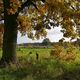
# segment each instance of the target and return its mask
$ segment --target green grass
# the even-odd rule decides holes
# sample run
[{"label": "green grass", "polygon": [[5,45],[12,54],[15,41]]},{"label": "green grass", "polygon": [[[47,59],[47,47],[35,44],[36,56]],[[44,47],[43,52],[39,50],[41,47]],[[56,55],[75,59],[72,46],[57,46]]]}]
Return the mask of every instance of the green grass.
[{"label": "green grass", "polygon": [[[0,80],[80,80],[80,50],[78,49],[76,49],[77,53],[76,52],[76,57],[75,61],[67,62],[69,61],[62,61],[54,58],[50,58],[50,53],[51,49],[40,49],[42,48],[38,49],[24,48],[20,48],[20,50],[18,47],[17,52],[17,56],[19,60],[19,63],[15,65],[14,64],[10,64],[12,65],[6,68],[0,69]],[[39,55],[39,60],[36,60],[36,51]],[[0,51],[0,58],[1,56],[1,52],[3,51]],[[29,55],[29,52],[31,52],[33,53]]]},{"label": "green grass", "polygon": [[50,56],[50,54],[49,54],[51,50],[52,49],[43,49],[41,48],[37,49],[25,48],[20,48],[22,49],[17,49],[17,56],[20,57],[27,57],[29,54],[29,52],[32,52],[31,56],[33,57],[37,56],[36,55],[37,52],[39,54],[39,58],[44,58],[45,56],[45,58]]}]

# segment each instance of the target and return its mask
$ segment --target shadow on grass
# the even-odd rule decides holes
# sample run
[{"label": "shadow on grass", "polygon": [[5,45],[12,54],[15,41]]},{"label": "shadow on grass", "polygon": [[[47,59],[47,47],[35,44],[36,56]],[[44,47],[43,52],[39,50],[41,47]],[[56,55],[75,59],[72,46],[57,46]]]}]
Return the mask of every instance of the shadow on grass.
[{"label": "shadow on grass", "polygon": [[60,61],[52,60],[44,60],[40,61],[37,61],[33,63],[27,63],[20,65],[22,66],[16,67],[14,66],[9,68],[8,66],[8,68],[0,69],[0,80],[80,80],[80,65],[73,64],[69,63],[71,64],[65,64],[58,62]]}]

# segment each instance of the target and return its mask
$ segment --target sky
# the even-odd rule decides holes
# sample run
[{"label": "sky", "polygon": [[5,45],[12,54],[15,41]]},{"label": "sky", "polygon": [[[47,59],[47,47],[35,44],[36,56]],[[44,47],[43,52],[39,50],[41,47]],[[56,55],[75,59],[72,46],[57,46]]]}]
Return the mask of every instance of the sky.
[{"label": "sky", "polygon": [[[49,38],[51,42],[57,42],[63,37],[63,33],[60,32],[61,28],[62,27],[54,27],[54,29],[48,30],[47,31],[47,37],[45,38]],[[27,35],[25,36],[20,36],[22,35],[18,32],[17,44],[24,43],[41,43],[42,42],[44,38],[42,39],[36,40],[38,39],[33,40],[27,37]],[[67,39],[66,37],[66,41],[69,41],[68,37]]]},{"label": "sky", "polygon": [[[63,33],[61,31],[60,33],[61,27],[54,27],[54,29],[48,30],[47,29],[47,34],[46,38],[49,38],[51,42],[58,42],[62,37],[63,39]],[[18,33],[17,44],[24,43],[41,43],[42,42],[44,38],[42,39],[36,40],[38,39],[33,40],[27,37],[27,35],[22,37],[20,33]],[[65,41],[70,41],[70,38],[65,38]],[[76,41],[76,39],[75,39],[71,41]]]},{"label": "sky", "polygon": [[[47,31],[47,38],[49,38],[51,42],[58,42],[60,38],[61,39],[63,37],[63,33],[60,32],[61,28],[59,27],[55,27],[54,29],[48,30]],[[36,40],[38,39],[33,40],[28,38],[27,35],[22,37],[20,33],[18,33],[18,37],[17,42],[18,44],[23,43],[32,43],[36,42],[37,44],[37,42],[41,43],[42,42],[44,38],[42,39]],[[66,38],[66,40],[67,40],[67,39]]]}]

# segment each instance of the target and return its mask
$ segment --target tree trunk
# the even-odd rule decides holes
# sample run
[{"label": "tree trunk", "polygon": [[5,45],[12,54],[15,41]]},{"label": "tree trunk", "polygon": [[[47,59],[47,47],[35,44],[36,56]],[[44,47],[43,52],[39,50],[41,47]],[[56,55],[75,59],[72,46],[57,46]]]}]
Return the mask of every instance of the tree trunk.
[{"label": "tree trunk", "polygon": [[3,49],[2,47],[3,50],[2,57],[1,61],[4,62],[8,63],[13,62],[17,61],[16,60],[16,50],[17,36],[17,24],[16,17],[17,19],[16,15],[7,15],[6,17],[5,15],[5,20],[4,25],[5,23],[4,30],[3,43]]},{"label": "tree trunk", "polygon": [[17,17],[18,14],[17,13],[13,14],[8,14],[8,11],[7,10],[10,6],[10,0],[3,0],[4,10],[4,31],[3,40],[3,44],[2,51],[3,49],[2,56],[0,63],[2,65],[8,64],[14,62],[15,64],[16,60],[16,50],[17,36],[17,19],[16,21]]}]

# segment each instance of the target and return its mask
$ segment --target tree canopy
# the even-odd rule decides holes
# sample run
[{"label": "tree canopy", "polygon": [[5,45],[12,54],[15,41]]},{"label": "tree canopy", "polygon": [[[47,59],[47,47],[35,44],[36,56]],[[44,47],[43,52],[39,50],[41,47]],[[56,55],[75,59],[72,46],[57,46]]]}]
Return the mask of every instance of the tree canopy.
[{"label": "tree canopy", "polygon": [[[29,38],[35,39],[35,38],[39,39],[41,37],[46,37],[47,34],[46,29],[50,29],[56,27],[61,26],[62,28],[61,32],[63,32],[63,36],[68,38],[71,37],[72,39],[76,37],[78,35],[75,29],[78,27],[80,27],[80,1],[78,0],[0,0],[0,38],[1,36],[0,41],[4,41],[0,43],[1,45],[3,42],[3,46],[2,48],[3,52],[2,53],[2,57],[0,61],[0,65],[5,65],[11,63],[16,63],[17,60],[16,55],[16,51],[17,35],[17,31],[20,31],[22,35],[23,35],[27,34]],[[34,33],[33,31],[34,29]],[[3,36],[3,40],[2,38]]]},{"label": "tree canopy", "polygon": [[[62,28],[61,32],[62,32],[65,34],[62,36],[70,38],[69,37],[73,38],[77,36],[76,33],[75,28],[80,25],[80,4],[79,0],[8,0],[8,2],[4,0],[0,0],[0,32],[2,32],[2,33],[0,33],[1,35],[3,33],[2,25],[3,26],[4,26],[4,22],[3,24],[4,18],[4,8],[3,4],[8,3],[6,4],[10,3],[11,4],[7,6],[7,11],[8,15],[11,15],[18,14],[17,20],[18,26],[18,28],[17,28],[22,34],[23,35],[28,34],[28,37],[33,39],[35,38],[39,39],[41,37],[39,36],[44,36],[44,38],[47,34],[46,29],[50,29],[55,27],[56,26],[61,26]],[[35,33],[33,33],[33,30],[35,30]],[[3,3],[4,2],[6,3]]]}]

